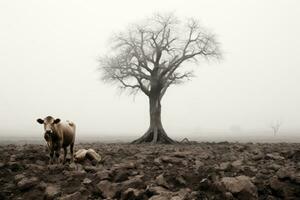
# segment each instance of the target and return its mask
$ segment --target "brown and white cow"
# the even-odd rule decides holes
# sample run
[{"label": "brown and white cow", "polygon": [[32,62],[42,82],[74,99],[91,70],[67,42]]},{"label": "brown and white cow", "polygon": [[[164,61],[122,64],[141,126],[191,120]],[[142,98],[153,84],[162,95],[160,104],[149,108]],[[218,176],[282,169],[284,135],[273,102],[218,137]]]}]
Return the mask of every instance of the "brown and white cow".
[{"label": "brown and white cow", "polygon": [[[46,118],[42,119],[37,119],[37,122],[44,125],[44,131],[45,129],[44,137],[47,143],[50,153],[50,163],[52,164],[55,159],[59,162],[59,157],[61,148],[65,149],[64,150],[64,156],[63,160],[64,164],[66,162],[67,148],[69,145],[70,147],[71,158],[71,162],[73,162],[73,150],[75,139],[75,131],[76,127],[74,123],[69,121],[63,122],[58,118],[56,118],[56,119],[51,116],[47,116]],[[54,153],[55,155],[56,158],[54,158]]]}]

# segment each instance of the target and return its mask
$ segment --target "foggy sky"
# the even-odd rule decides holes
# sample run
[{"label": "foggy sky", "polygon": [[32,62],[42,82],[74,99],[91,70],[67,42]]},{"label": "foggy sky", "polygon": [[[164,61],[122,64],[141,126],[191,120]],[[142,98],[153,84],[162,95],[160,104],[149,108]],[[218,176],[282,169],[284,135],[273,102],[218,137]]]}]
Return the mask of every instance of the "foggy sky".
[{"label": "foggy sky", "polygon": [[174,12],[179,18],[192,17],[200,20],[201,24],[216,34],[223,51],[223,61],[204,63],[194,67],[197,76],[186,84],[171,87],[167,92],[162,102],[162,119],[165,128],[170,137],[182,134],[200,135],[219,133],[230,136],[252,132],[263,135],[272,135],[269,125],[278,120],[282,121],[281,134],[298,136],[300,128],[300,55],[300,5],[299,1],[270,0],[192,1],[163,1],[159,0],[145,1],[99,1],[95,0],[81,1],[43,1],[39,0],[29,1],[4,0],[0,4],[0,137],[14,132],[23,136],[42,133],[42,126],[36,123],[37,118],[49,115],[74,121],[78,128],[78,133],[82,138],[86,135],[129,135],[139,137],[148,127],[148,100],[142,93],[134,97],[119,93],[117,88],[101,82],[97,59],[107,51],[110,35],[123,30],[130,24],[150,16],[156,12]]}]

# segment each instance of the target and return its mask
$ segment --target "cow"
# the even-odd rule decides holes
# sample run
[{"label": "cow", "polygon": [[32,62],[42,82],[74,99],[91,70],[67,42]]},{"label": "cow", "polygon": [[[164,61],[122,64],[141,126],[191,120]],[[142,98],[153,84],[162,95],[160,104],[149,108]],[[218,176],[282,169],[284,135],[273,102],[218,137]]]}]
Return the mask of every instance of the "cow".
[{"label": "cow", "polygon": [[[56,118],[56,119],[51,116],[47,116],[46,118],[42,119],[41,118],[37,119],[37,122],[44,125],[44,139],[46,140],[50,153],[50,164],[54,164],[53,163],[55,159],[58,163],[59,161],[60,151],[62,147],[64,150],[64,154],[63,163],[66,163],[67,147],[70,146],[71,160],[71,162],[74,162],[73,155],[73,150],[75,139],[75,133],[76,127],[74,123],[69,121],[63,122],[58,118]],[[54,158],[54,153],[55,155],[56,158]]]}]

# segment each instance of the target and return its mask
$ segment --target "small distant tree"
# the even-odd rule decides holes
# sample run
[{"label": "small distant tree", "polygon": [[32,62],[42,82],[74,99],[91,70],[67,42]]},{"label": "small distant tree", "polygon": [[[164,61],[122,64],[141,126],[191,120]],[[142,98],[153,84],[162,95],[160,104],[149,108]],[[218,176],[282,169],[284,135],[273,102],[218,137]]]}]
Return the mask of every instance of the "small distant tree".
[{"label": "small distant tree", "polygon": [[195,62],[199,61],[203,58],[208,59],[221,57],[218,43],[215,38],[215,36],[199,25],[198,21],[194,19],[190,19],[183,21],[179,20],[171,14],[169,15],[155,15],[141,24],[133,25],[124,32],[115,35],[111,42],[111,51],[107,55],[100,58],[100,69],[102,72],[102,79],[106,82],[118,84],[121,89],[128,89],[132,95],[140,91],[149,98],[150,116],[150,124],[148,129],[144,135],[132,143],[136,144],[141,143],[175,143],[172,139],[168,137],[163,127],[161,119],[161,101],[167,90],[170,86],[182,83],[194,76],[193,72],[183,68],[190,62]]},{"label": "small distant tree", "polygon": [[281,121],[277,121],[271,124],[270,125],[271,128],[273,132],[274,136],[276,136],[279,131],[280,127],[281,127],[282,123]]}]

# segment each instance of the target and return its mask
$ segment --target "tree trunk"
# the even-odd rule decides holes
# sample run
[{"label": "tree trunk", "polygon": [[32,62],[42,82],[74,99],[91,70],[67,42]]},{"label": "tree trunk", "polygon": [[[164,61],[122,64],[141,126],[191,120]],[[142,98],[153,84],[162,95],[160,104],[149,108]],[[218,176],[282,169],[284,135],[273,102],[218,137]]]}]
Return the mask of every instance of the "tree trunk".
[{"label": "tree trunk", "polygon": [[164,144],[172,144],[176,142],[169,138],[163,128],[161,120],[161,105],[159,95],[150,95],[149,97],[150,117],[150,124],[149,128],[145,134],[143,136],[132,142],[133,144],[150,143],[155,144],[159,143]]}]

